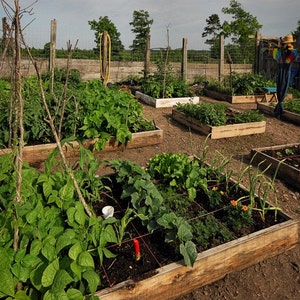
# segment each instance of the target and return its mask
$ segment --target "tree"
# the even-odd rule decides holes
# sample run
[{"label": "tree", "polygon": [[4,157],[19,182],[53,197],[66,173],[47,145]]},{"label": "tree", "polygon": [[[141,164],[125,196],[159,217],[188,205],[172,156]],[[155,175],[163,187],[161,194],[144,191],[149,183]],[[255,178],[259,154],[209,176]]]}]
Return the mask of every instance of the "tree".
[{"label": "tree", "polygon": [[250,39],[251,34],[253,36],[256,32],[262,28],[262,24],[258,23],[257,18],[253,16],[242,8],[241,4],[235,0],[230,0],[230,7],[226,7],[222,8],[222,13],[232,16],[232,21],[229,22],[225,20],[222,26],[224,37],[231,37],[233,43],[239,45],[244,60],[250,57],[250,53],[253,53],[254,41]]},{"label": "tree", "polygon": [[148,18],[150,17],[148,12],[143,10],[138,10],[140,11],[134,11],[133,14],[133,21],[129,23],[129,24],[134,28],[130,30],[135,34],[135,38],[130,48],[132,51],[143,52],[145,51],[147,37],[150,33],[151,25],[153,24],[153,20]]},{"label": "tree", "polygon": [[96,49],[94,50],[98,53],[100,52],[99,45],[99,39],[102,32],[107,31],[109,35],[111,40],[112,54],[112,59],[115,60],[121,60],[123,56],[124,47],[120,39],[120,34],[117,29],[113,22],[106,16],[103,17],[99,17],[99,19],[97,22],[96,20],[88,21],[89,26],[90,24],[91,30],[95,30],[95,40],[94,40],[97,45]]},{"label": "tree", "polygon": [[220,50],[219,42],[219,38],[222,28],[219,17],[217,14],[213,14],[207,19],[206,20],[207,25],[204,29],[204,32],[202,33],[202,37],[206,37],[212,34],[212,38],[205,41],[206,44],[210,45],[211,54],[211,58],[212,57],[217,59],[219,56],[219,48]]}]

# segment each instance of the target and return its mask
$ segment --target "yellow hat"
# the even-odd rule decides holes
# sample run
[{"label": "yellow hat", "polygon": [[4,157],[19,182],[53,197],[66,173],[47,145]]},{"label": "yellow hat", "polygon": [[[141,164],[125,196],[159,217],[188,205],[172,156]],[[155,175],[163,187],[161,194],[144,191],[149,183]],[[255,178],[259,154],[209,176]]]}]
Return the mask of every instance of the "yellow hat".
[{"label": "yellow hat", "polygon": [[292,35],[290,34],[291,35],[286,35],[283,39],[282,43],[294,43],[297,41],[295,40],[294,40]]}]

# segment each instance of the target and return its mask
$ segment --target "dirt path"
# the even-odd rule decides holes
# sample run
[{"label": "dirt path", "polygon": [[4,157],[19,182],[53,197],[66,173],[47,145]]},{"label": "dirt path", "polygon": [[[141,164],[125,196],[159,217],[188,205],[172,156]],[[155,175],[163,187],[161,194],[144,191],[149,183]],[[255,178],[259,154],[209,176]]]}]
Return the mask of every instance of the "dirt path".
[{"label": "dirt path", "polygon": [[[216,140],[212,140],[193,132],[173,121],[171,117],[172,108],[164,108],[156,109],[144,104],[144,115],[147,119],[152,120],[163,130],[164,140],[162,144],[136,149],[107,153],[100,156],[104,159],[120,158],[132,160],[145,166],[149,158],[157,153],[170,152],[176,152],[200,155],[204,146],[208,146],[209,150],[207,156],[208,160],[214,159],[217,150],[226,157],[231,157],[231,166],[234,171],[242,170],[249,161],[250,150],[254,148],[300,142],[300,134],[299,127],[271,117],[266,117],[267,128],[264,134]],[[275,300],[292,299],[300,299],[300,247],[298,243],[295,248],[285,253],[238,272],[226,275],[223,279],[198,289],[175,300],[181,300],[236,299],[240,300],[265,299]],[[282,182],[276,179],[275,183],[280,207],[293,218],[300,220],[300,188],[296,190],[287,186]],[[244,105],[232,105],[236,108],[241,109],[253,108],[252,104]],[[242,183],[247,186],[247,182]]]}]

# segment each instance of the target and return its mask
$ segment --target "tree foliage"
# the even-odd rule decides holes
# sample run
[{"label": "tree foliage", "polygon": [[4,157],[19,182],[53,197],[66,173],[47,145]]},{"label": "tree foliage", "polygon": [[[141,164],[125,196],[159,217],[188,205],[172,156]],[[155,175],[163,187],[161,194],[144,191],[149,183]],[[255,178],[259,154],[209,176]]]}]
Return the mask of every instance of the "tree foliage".
[{"label": "tree foliage", "polygon": [[113,22],[106,16],[102,17],[99,17],[99,19],[97,22],[96,20],[88,21],[88,23],[90,26],[91,30],[95,31],[95,40],[94,40],[97,45],[95,49],[98,54],[99,52],[99,38],[102,32],[107,31],[110,36],[111,41],[112,53],[112,60],[120,60],[122,57],[124,49],[124,45],[122,43],[120,39],[120,34],[117,29]]},{"label": "tree foliage", "polygon": [[242,7],[240,3],[235,0],[230,0],[230,7],[226,7],[222,8],[222,13],[232,16],[232,21],[229,22],[225,20],[222,26],[225,37],[231,36],[232,42],[238,44],[242,46],[246,45],[249,41],[249,35],[254,35],[258,30],[262,28],[262,25],[258,22],[256,17],[252,16],[250,13],[245,11]]},{"label": "tree foliage", "polygon": [[148,11],[142,10],[136,11],[136,9],[133,13],[133,21],[129,23],[133,28],[131,30],[135,35],[135,39],[134,39],[132,44],[129,48],[134,51],[144,52],[146,44],[147,36],[150,34],[151,26],[153,23],[153,19],[150,19],[150,15],[149,15]]},{"label": "tree foliage", "polygon": [[220,25],[220,20],[218,14],[213,14],[206,20],[207,24],[202,35],[203,38],[210,35],[214,36],[210,39],[205,42],[210,45],[212,52],[216,46],[216,42],[221,34],[223,34],[225,38],[231,38],[234,47],[238,47],[244,61],[251,61],[253,53],[254,41],[249,37],[255,35],[256,32],[262,28],[262,25],[258,22],[256,17],[253,16],[248,12],[244,10],[239,2],[235,0],[231,0],[229,6],[222,8],[222,13],[231,16],[231,21],[225,21]]},{"label": "tree foliage", "polygon": [[212,36],[212,38],[206,40],[205,43],[209,45],[210,45],[211,55],[212,58],[216,58],[216,60],[219,56],[219,51],[220,47],[219,42],[219,36],[222,29],[222,27],[219,16],[217,14],[213,14],[207,19],[206,20],[207,25],[204,29],[204,32],[202,33],[202,37]]}]

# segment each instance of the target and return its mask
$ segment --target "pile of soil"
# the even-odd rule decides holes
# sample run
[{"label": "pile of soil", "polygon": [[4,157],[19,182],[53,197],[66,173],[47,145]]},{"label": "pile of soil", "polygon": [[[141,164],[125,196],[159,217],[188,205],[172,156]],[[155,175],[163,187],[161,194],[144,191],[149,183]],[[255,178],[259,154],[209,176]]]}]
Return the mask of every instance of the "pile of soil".
[{"label": "pile of soil", "polygon": [[[164,138],[163,143],[157,145],[134,149],[125,149],[124,151],[101,153],[97,156],[102,159],[113,159],[118,158],[127,159],[145,166],[149,159],[158,153],[172,152],[199,155],[203,154],[203,149],[206,148],[206,156],[208,162],[216,159],[216,150],[225,157],[231,158],[230,167],[233,171],[238,172],[244,169],[250,163],[250,149],[293,143],[300,143],[300,135],[298,126],[270,117],[266,116],[267,127],[265,133],[261,134],[214,140],[209,139],[205,136],[196,133],[172,120],[172,108],[155,108],[144,104],[144,117],[149,120],[154,120],[156,125],[162,129]],[[243,270],[226,275],[223,279],[197,289],[186,295],[178,297],[174,300],[242,299],[270,299],[274,300],[291,299],[299,299],[300,291],[300,247],[298,243],[293,249],[275,257],[265,260],[260,263]],[[296,190],[279,180],[275,180],[275,186],[277,193],[279,205],[285,213],[295,219],[300,220],[300,188]],[[229,104],[232,108],[242,110],[255,109],[257,104]],[[214,101],[202,96],[200,100]],[[241,183],[247,187],[247,179]]]}]

